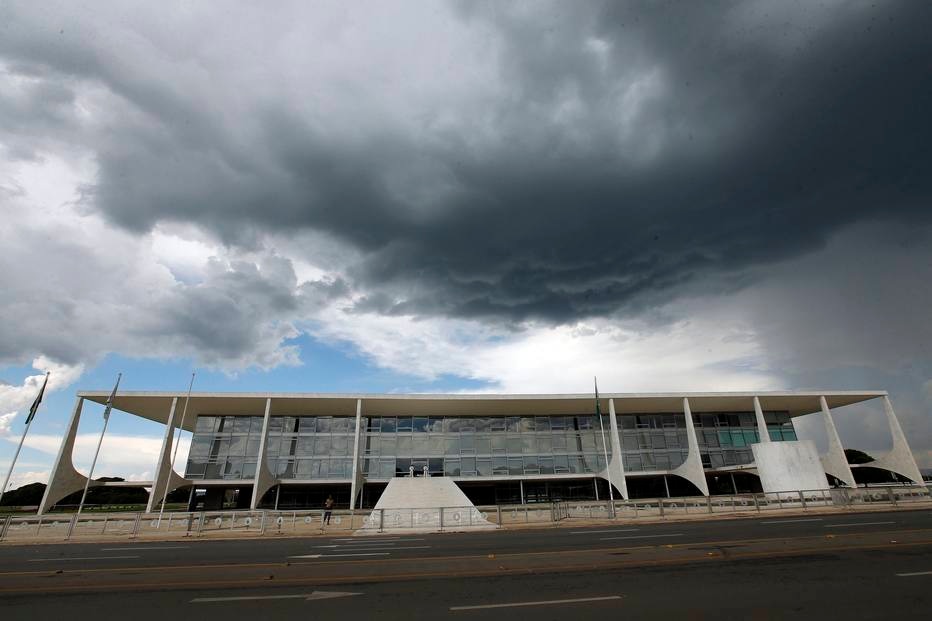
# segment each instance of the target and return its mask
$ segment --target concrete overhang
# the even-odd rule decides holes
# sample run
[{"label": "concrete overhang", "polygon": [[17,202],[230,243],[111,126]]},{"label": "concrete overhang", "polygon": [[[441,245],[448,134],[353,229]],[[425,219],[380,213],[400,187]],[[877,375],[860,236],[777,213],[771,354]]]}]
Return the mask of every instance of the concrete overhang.
[{"label": "concrete overhang", "polygon": [[[594,396],[590,394],[515,395],[477,394],[350,394],[316,393],[215,393],[198,392],[190,394],[184,428],[192,432],[198,415],[263,415],[266,399],[272,398],[272,415],[318,415],[355,416],[357,399],[363,400],[363,416],[431,415],[479,416],[562,415],[594,412]],[[613,399],[617,414],[654,413],[682,413],[682,398],[688,397],[692,412],[753,412],[752,398],[757,395],[764,411],[786,411],[795,417],[820,411],[819,397],[824,396],[830,408],[838,408],[885,396],[887,391],[806,391],[798,392],[633,393],[600,393],[600,404],[603,412],[608,412],[608,400]],[[113,405],[115,409],[163,424],[167,422],[172,399],[178,398],[179,413],[185,405],[186,394],[182,392],[128,392],[118,392]],[[111,393],[106,391],[79,391],[78,396],[103,405]]]}]

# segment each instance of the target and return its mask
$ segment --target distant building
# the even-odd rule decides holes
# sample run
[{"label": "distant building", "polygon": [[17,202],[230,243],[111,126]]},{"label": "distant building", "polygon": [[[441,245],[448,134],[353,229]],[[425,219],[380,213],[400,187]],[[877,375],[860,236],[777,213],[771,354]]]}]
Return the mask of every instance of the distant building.
[{"label": "distant building", "polygon": [[[921,482],[921,477],[886,392],[808,392],[601,394],[598,417],[594,395],[430,395],[193,393],[188,404],[180,393],[122,392],[114,400],[114,408],[167,426],[153,481],[148,508],[157,508],[166,489],[194,488],[205,509],[216,508],[234,493],[239,507],[319,507],[329,493],[343,506],[373,506],[390,478],[400,476],[449,476],[477,504],[609,498],[637,497],[682,496],[827,488],[829,484],[855,486],[858,467],[879,468],[904,481]],[[869,464],[848,466],[830,409],[881,398],[893,439],[893,451]],[[43,512],[69,494],[84,488],[86,478],[74,470],[71,455],[84,400],[104,404],[109,391],[80,392],[39,512]],[[829,452],[819,457],[812,442],[798,441],[793,420],[812,413],[823,418],[829,438]],[[170,469],[173,435],[185,412],[184,429],[194,434],[183,478]]]}]

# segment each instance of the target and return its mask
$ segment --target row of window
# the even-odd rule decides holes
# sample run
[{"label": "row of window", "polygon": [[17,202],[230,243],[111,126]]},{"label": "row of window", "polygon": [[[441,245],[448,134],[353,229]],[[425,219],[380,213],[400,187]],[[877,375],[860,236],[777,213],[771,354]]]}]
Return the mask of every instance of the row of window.
[{"label": "row of window", "polygon": [[[392,463],[396,473],[407,474],[407,463],[425,461],[436,472],[461,472],[455,476],[486,476],[490,473],[515,472],[520,461],[522,474],[598,472],[586,456],[603,462],[602,434],[595,416],[563,416],[555,417],[374,417],[367,420],[361,455],[380,477],[386,477]],[[267,448],[270,466],[279,478],[351,478],[355,420],[348,417],[271,417]],[[261,439],[262,416],[200,416],[191,446],[187,476],[194,478],[253,478]],[[682,417],[667,413],[620,417],[633,422],[633,429],[626,422],[621,431],[625,469],[630,472],[679,467],[689,448]],[[713,468],[753,462],[750,445],[759,439],[753,414],[694,414],[700,451],[705,468]],[[767,413],[768,433],[773,441],[796,440],[795,429],[786,413]]]},{"label": "row of window", "polygon": [[[595,415],[576,415],[578,416],[448,417],[433,416],[369,417],[364,419],[365,431],[370,434],[379,433],[418,433],[503,432],[524,433],[528,432],[600,429],[600,422]],[[355,433],[355,418],[327,416],[271,416],[269,423],[269,434],[286,434]],[[198,416],[195,434],[211,433],[244,434],[261,433],[263,416]],[[619,415],[619,424],[622,429],[667,429],[672,430],[685,428],[684,416],[677,414]],[[698,428],[756,428],[756,417],[751,411],[742,413],[693,414],[694,425]],[[764,416],[769,427],[791,425],[789,414],[782,412],[766,412]],[[602,415],[601,427],[608,428],[608,416]]]},{"label": "row of window", "polygon": [[[560,474],[592,474],[604,470],[604,456],[592,454],[512,457],[470,457],[418,459],[394,458],[364,459],[361,464],[368,479],[383,479],[408,475],[412,465],[419,474],[426,465],[430,474],[460,477],[479,476]],[[336,458],[281,458],[269,460],[269,467],[275,477],[283,479],[348,479],[352,477],[352,460]],[[187,477],[198,479],[246,479],[255,477],[256,462],[240,459],[228,459],[215,462],[188,460]]]}]

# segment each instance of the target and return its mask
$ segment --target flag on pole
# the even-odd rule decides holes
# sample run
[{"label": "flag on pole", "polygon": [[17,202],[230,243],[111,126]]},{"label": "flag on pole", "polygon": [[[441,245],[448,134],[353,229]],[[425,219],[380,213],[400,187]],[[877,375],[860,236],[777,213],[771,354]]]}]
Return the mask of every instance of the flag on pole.
[{"label": "flag on pole", "polygon": [[47,372],[45,378],[44,382],[39,392],[30,408],[29,413],[25,422],[28,425],[33,419],[41,403],[47,383],[49,378],[50,372]]},{"label": "flag on pole", "polygon": [[116,383],[111,393],[106,402],[106,405],[104,413],[104,419],[106,422],[109,418],[112,407],[112,404],[117,392],[122,373],[119,373]]},{"label": "flag on pole", "polygon": [[595,402],[596,414],[599,418],[601,420],[600,404],[597,385],[597,378],[594,377],[595,393]]}]

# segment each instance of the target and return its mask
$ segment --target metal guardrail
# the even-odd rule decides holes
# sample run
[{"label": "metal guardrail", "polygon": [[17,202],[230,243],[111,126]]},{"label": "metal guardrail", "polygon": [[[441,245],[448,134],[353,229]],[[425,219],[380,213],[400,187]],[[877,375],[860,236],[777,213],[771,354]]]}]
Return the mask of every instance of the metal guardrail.
[{"label": "metal guardrail", "polygon": [[484,525],[507,526],[522,524],[545,524],[570,519],[631,519],[691,515],[773,511],[833,506],[847,508],[884,505],[895,507],[932,503],[932,486],[891,486],[870,488],[791,491],[787,492],[725,496],[641,499],[624,501],[594,501],[544,503],[525,505],[494,505],[435,509],[333,510],[328,524],[323,510],[283,511],[260,510],[253,511],[167,512],[162,515],[139,512],[116,514],[49,514],[41,516],[0,516],[0,541],[75,540],[109,537],[126,537],[132,539],[163,539],[169,536],[194,537],[221,537],[229,535],[301,535],[348,532],[364,529],[380,532],[386,529],[426,529],[447,530]]}]

